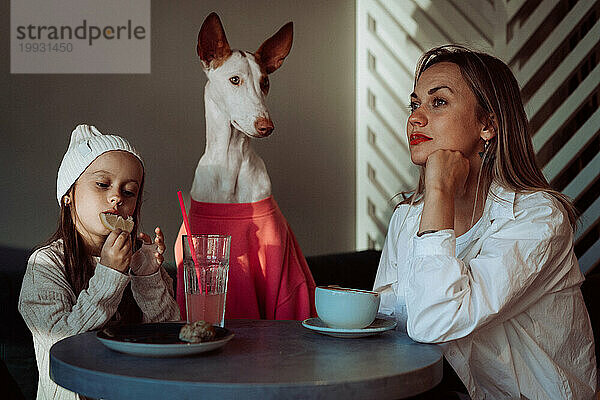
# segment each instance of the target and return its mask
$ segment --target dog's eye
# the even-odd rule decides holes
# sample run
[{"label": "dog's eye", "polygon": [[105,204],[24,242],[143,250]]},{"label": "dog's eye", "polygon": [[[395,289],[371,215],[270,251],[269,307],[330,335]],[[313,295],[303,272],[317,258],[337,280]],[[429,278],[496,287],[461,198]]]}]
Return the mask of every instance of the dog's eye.
[{"label": "dog's eye", "polygon": [[230,78],[229,77],[229,81],[234,85],[236,85],[236,86],[240,84],[240,78],[238,76],[234,76]]}]

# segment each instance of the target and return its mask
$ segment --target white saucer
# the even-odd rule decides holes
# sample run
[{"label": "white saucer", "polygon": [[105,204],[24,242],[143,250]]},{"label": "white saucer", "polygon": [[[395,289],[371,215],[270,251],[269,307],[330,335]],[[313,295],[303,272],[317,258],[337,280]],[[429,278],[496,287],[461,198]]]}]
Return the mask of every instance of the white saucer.
[{"label": "white saucer", "polygon": [[317,332],[323,334],[335,337],[346,338],[359,338],[379,334],[388,330],[394,329],[397,325],[395,321],[377,318],[375,320],[372,324],[367,327],[360,329],[342,329],[332,328],[326,325],[323,321],[318,318],[308,318],[301,323],[304,327]]}]

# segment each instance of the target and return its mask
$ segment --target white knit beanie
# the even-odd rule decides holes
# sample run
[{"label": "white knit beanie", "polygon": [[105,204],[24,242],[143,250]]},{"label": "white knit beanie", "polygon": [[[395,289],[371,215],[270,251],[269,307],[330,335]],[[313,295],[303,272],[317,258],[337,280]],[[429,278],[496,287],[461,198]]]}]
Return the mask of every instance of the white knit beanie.
[{"label": "white knit beanie", "polygon": [[96,127],[83,124],[76,127],[72,132],[69,146],[63,158],[58,171],[57,182],[57,199],[60,206],[61,200],[73,184],[85,170],[97,157],[106,152],[115,150],[129,152],[138,158],[143,166],[143,160],[139,154],[127,140],[119,136],[113,135],[103,135]]}]

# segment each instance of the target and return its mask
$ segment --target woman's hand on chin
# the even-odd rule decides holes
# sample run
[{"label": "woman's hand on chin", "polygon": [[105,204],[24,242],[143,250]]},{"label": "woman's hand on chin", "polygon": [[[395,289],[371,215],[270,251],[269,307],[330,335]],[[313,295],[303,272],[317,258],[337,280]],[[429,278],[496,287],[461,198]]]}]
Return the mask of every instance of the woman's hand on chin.
[{"label": "woman's hand on chin", "polygon": [[470,168],[469,160],[457,151],[440,149],[429,155],[427,159],[425,171],[425,190],[424,203],[419,230],[419,236],[426,232],[433,232],[444,229],[454,229],[455,200],[465,194],[465,186]]},{"label": "woman's hand on chin", "polygon": [[465,194],[465,186],[470,168],[469,160],[458,151],[439,149],[430,154],[427,159],[425,171],[425,191],[430,193],[438,191],[447,196],[459,197]]}]

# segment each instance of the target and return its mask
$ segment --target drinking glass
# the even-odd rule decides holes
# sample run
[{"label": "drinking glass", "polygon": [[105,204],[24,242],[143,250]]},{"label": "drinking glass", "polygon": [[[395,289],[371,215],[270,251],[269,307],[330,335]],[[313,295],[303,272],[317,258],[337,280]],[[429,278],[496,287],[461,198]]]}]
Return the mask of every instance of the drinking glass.
[{"label": "drinking glass", "polygon": [[184,284],[185,290],[187,323],[203,320],[212,324],[223,327],[225,310],[229,264],[231,235],[203,234],[201,235],[191,235],[197,263],[196,265],[190,249],[187,235],[182,236],[183,252]]}]

